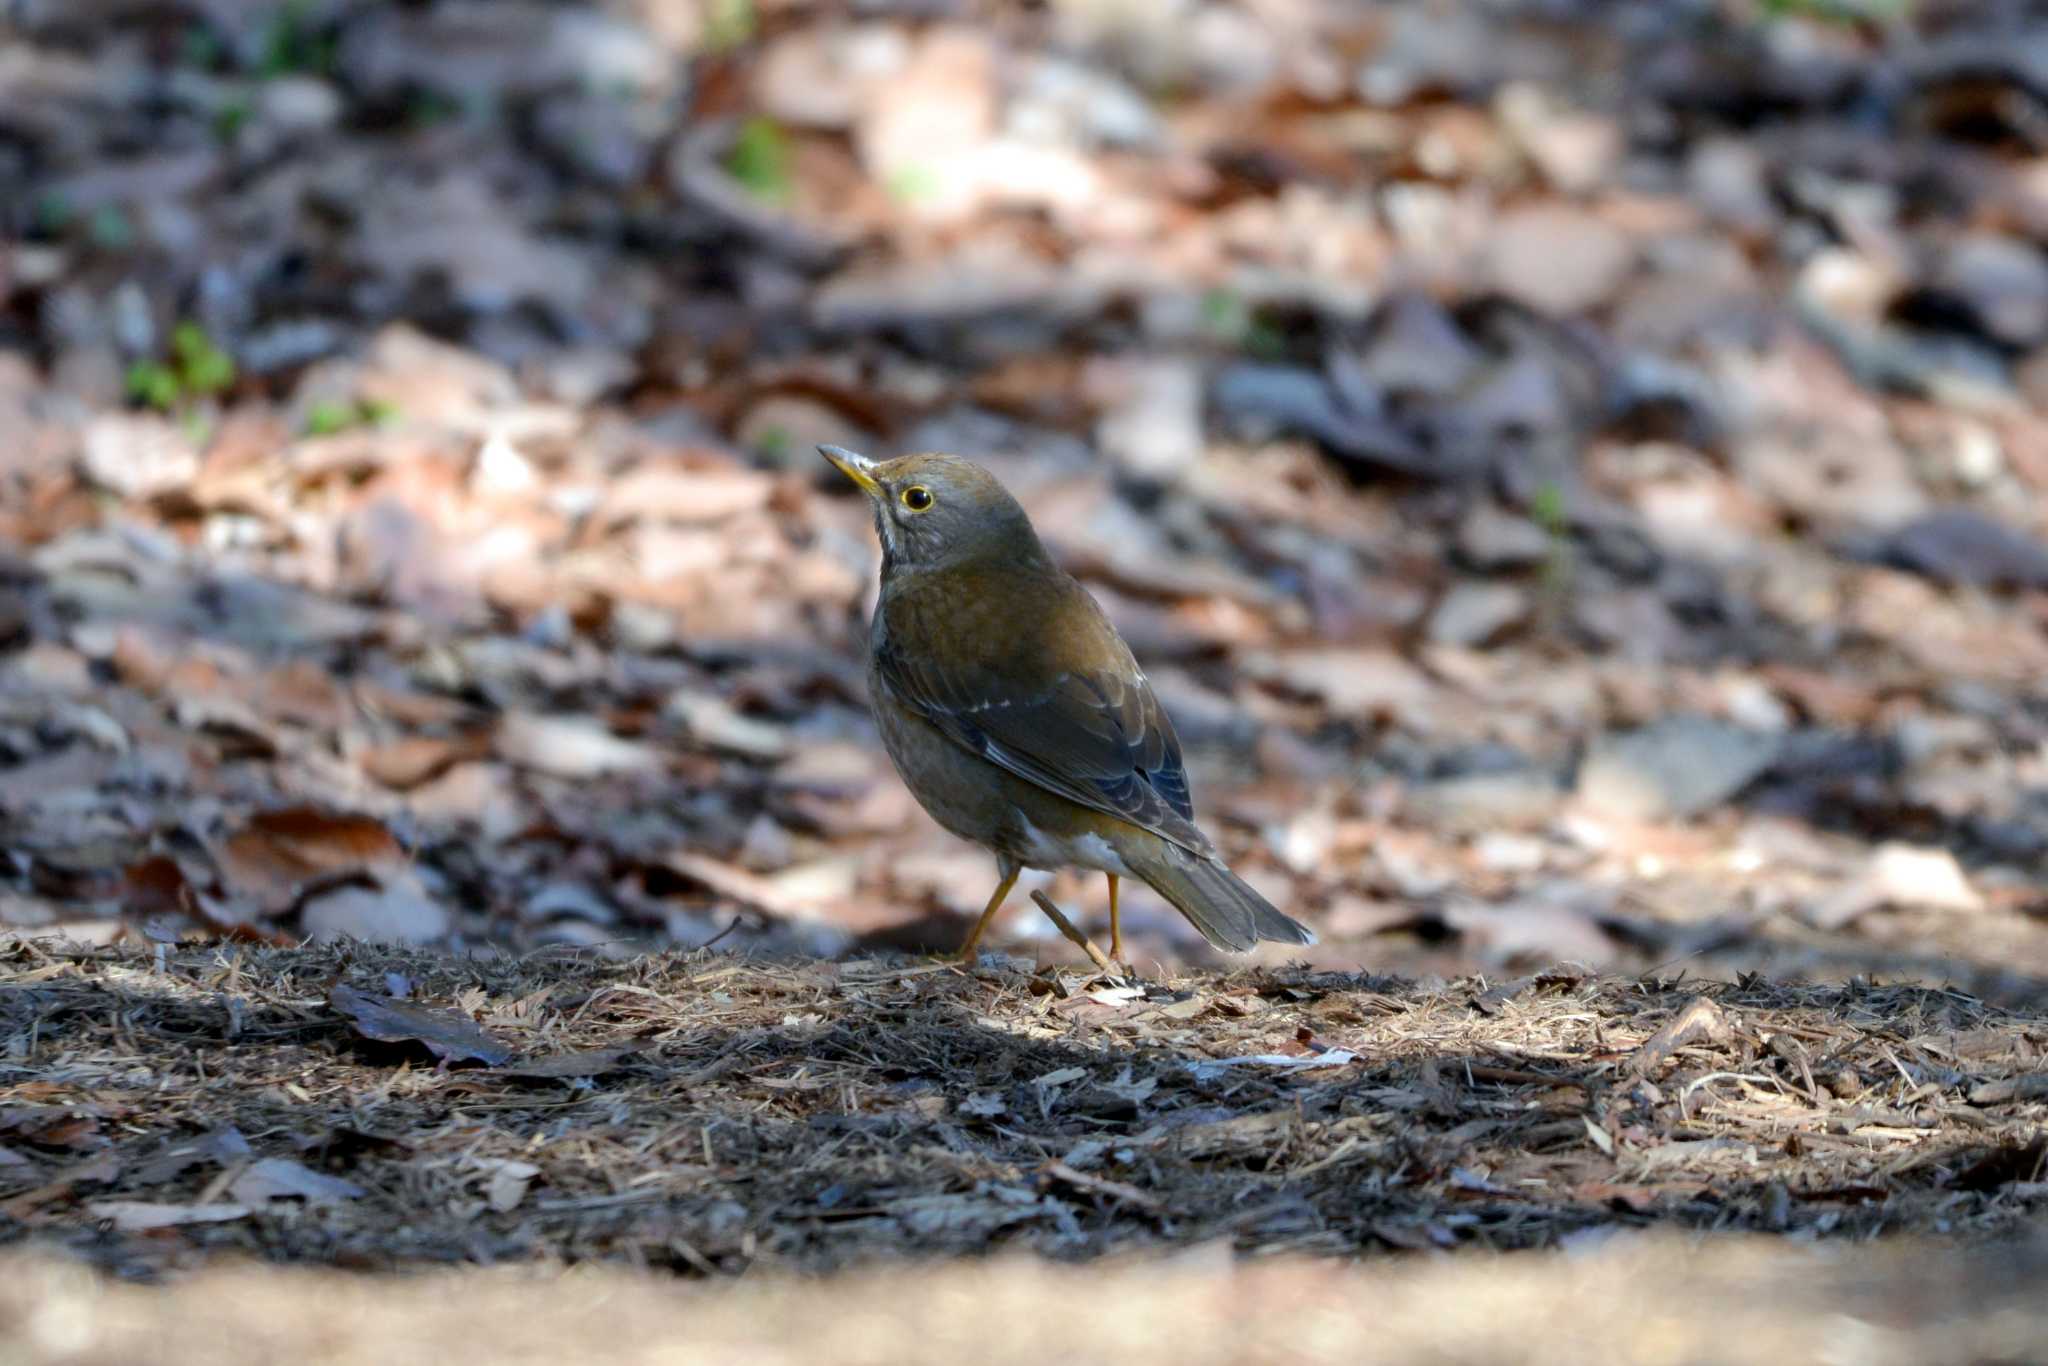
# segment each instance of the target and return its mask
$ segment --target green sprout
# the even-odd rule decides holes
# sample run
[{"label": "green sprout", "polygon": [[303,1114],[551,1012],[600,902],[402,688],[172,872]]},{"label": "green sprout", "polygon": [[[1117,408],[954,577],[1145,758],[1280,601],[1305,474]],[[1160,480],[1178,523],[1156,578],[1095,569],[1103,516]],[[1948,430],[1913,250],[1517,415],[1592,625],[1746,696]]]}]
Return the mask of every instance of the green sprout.
[{"label": "green sprout", "polygon": [[138,361],[126,371],[126,388],[131,398],[165,412],[186,406],[193,400],[222,394],[234,384],[238,373],[233,359],[200,325],[186,320],[172,330],[169,359]]},{"label": "green sprout", "polygon": [[1562,618],[1574,570],[1574,560],[1568,501],[1563,487],[1554,480],[1537,487],[1529,506],[1530,516],[1547,537],[1550,546],[1540,573],[1540,599],[1543,616],[1553,625]]},{"label": "green sprout", "polygon": [[332,436],[358,427],[386,425],[396,414],[396,406],[385,400],[365,398],[352,401],[322,399],[310,405],[305,415],[303,429],[306,435],[314,437]]},{"label": "green sprout", "polygon": [[131,398],[163,412],[176,407],[183,393],[177,373],[169,366],[156,361],[140,361],[130,366],[126,375],[126,389]]},{"label": "green sprout", "polygon": [[354,405],[331,400],[324,400],[313,403],[308,409],[302,426],[306,435],[318,437],[334,435],[348,429],[356,421],[356,411]]},{"label": "green sprout", "polygon": [[253,108],[247,99],[237,97],[224,102],[214,115],[214,129],[217,139],[224,143],[232,143],[253,115]]},{"label": "green sprout", "polygon": [[178,324],[173,331],[171,341],[172,352],[179,365],[184,385],[190,392],[201,395],[217,394],[232,386],[237,376],[236,366],[231,356],[215,342],[198,323],[188,321]]},{"label": "green sprout", "polygon": [[272,13],[265,32],[262,51],[257,68],[258,75],[267,78],[291,74],[329,72],[334,65],[335,45],[331,37],[317,32],[309,21],[304,0],[289,0]]},{"label": "green sprout", "polygon": [[726,170],[756,197],[774,204],[787,203],[793,192],[793,152],[787,135],[772,119],[758,115],[749,118],[742,124],[726,157]]},{"label": "green sprout", "polygon": [[1562,486],[1553,480],[1540,486],[1532,498],[1530,508],[1532,519],[1555,541],[1566,539],[1569,533],[1569,518],[1567,501]]}]

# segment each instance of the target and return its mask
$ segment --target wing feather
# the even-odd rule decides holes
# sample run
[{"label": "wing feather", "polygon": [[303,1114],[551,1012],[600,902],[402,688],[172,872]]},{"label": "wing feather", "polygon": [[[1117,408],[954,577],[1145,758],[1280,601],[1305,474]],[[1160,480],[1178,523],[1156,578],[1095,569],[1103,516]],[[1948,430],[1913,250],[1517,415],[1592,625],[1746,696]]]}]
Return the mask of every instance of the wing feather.
[{"label": "wing feather", "polygon": [[1028,623],[1000,617],[976,606],[991,599],[973,583],[956,583],[950,593],[895,593],[883,601],[875,635],[875,666],[881,682],[956,744],[1055,794],[1151,831],[1199,855],[1211,852],[1209,842],[1192,823],[1193,807],[1179,742],[1147,679],[1097,606],[1080,585],[1063,574],[1036,584],[1049,609]]}]

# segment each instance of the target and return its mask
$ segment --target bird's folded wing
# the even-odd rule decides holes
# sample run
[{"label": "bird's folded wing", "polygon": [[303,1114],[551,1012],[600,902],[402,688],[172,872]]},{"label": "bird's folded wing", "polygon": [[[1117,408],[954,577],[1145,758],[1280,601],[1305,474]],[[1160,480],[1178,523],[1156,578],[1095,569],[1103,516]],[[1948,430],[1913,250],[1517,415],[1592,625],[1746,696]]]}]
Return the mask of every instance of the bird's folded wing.
[{"label": "bird's folded wing", "polygon": [[1002,670],[967,666],[942,667],[892,641],[879,650],[877,660],[883,684],[955,743],[1048,791],[1148,830],[1195,853],[1207,854],[1212,846],[1192,822],[1192,804],[1179,743],[1147,680],[1117,640],[1110,668],[1064,670],[1028,689],[1006,682]]}]

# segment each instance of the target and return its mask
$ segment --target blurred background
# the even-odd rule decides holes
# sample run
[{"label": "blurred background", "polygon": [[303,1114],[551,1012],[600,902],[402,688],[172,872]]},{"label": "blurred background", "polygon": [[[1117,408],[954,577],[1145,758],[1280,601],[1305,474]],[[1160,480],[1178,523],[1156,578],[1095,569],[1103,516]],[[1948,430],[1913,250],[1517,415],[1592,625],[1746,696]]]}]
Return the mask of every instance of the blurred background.
[{"label": "blurred background", "polygon": [[[10,0],[0,22],[0,925],[94,936],[365,937],[480,951],[723,945],[821,953],[956,945],[994,880],[987,857],[936,830],[896,783],[866,714],[860,653],[878,560],[865,508],[811,447],[962,452],[996,469],[1131,641],[1181,730],[1204,819],[1248,879],[1324,935],[1311,961],[1422,974],[1546,967],[1952,980],[1996,999],[2038,1001],[2048,980],[2048,424],[2048,5],[1947,0],[1054,0],[1040,2]],[[1178,915],[1135,891],[1128,919],[1141,968],[1209,959]],[[1023,954],[1073,960],[1021,891],[996,937]],[[1106,911],[1101,878],[1037,877],[1090,925]]]}]

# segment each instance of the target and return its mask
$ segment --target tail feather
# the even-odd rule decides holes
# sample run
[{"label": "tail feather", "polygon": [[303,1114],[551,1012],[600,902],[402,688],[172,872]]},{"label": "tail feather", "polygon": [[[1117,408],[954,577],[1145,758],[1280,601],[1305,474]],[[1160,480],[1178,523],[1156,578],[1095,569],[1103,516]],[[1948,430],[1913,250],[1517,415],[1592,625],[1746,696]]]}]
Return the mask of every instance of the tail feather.
[{"label": "tail feather", "polygon": [[1303,945],[1316,943],[1315,933],[1283,913],[1215,858],[1204,858],[1159,839],[1156,848],[1146,850],[1136,859],[1126,858],[1133,872],[1185,915],[1210,943],[1220,948],[1244,952],[1261,940]]}]

